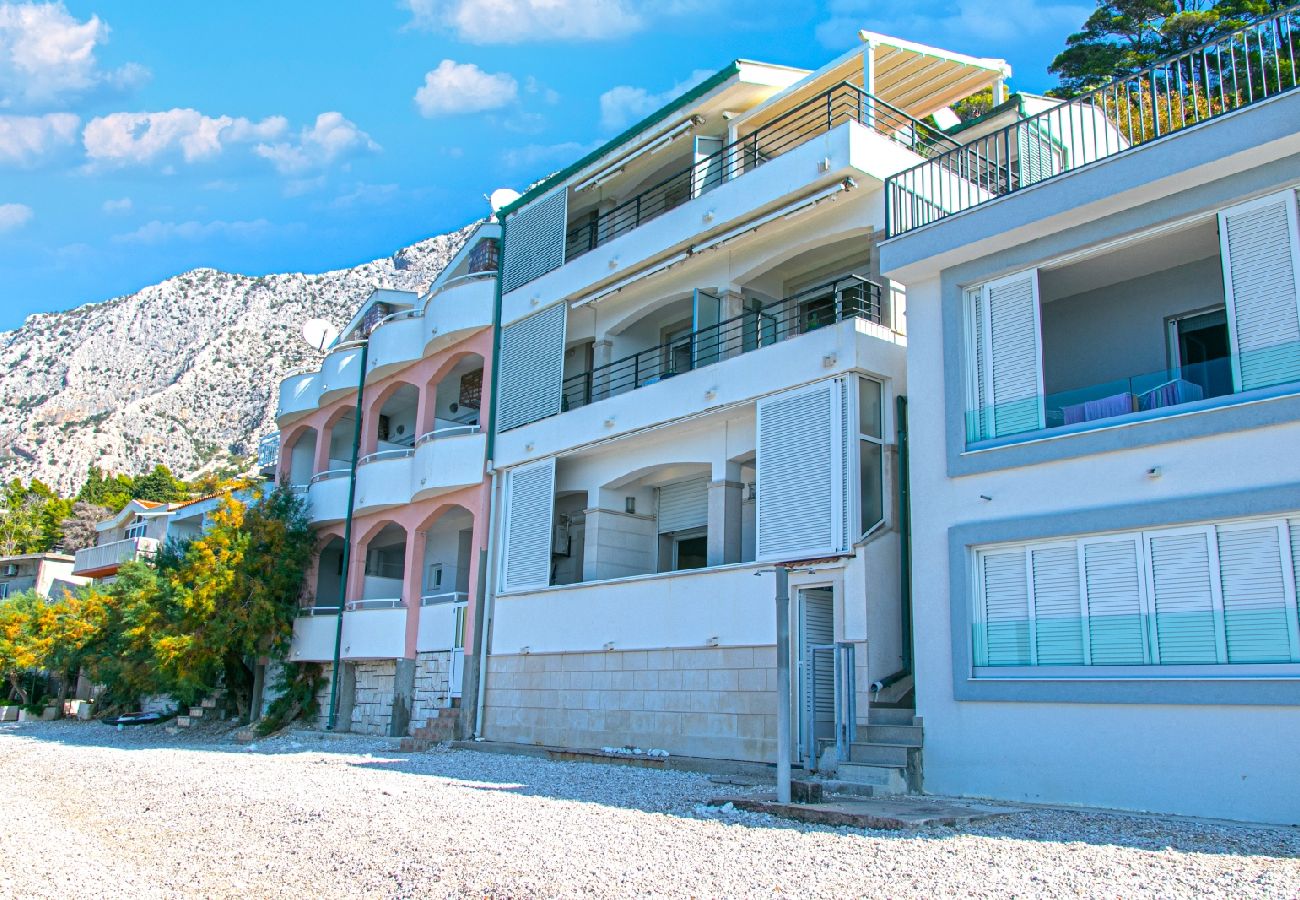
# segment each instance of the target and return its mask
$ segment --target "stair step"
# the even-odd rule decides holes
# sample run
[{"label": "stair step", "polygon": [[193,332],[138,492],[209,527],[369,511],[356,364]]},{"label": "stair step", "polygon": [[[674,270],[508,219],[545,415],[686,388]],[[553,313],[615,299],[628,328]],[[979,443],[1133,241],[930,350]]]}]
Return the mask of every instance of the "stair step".
[{"label": "stair step", "polygon": [[919,747],[923,746],[923,727],[910,725],[874,724],[868,724],[864,729],[860,729],[860,733],[866,738],[865,743],[877,743]]},{"label": "stair step", "polygon": [[903,745],[882,743],[864,743],[856,742],[851,745],[850,752],[850,760],[854,763],[895,768],[907,768],[909,750],[914,752],[915,748]]},{"label": "stair step", "polygon": [[908,708],[896,708],[877,706],[873,705],[869,710],[868,719],[871,724],[890,725],[903,725],[910,726],[914,724],[915,710]]},{"label": "stair step", "polygon": [[454,720],[459,718],[461,710],[458,708],[449,707],[445,708],[440,708],[438,712],[438,717],[441,719],[445,719]]},{"label": "stair step", "polygon": [[178,716],[175,721],[176,726],[180,728],[187,728],[191,726],[193,720],[188,716]]},{"label": "stair step", "polygon": [[201,701],[202,708],[207,709],[215,709],[218,702],[217,698],[210,696]]},{"label": "stair step", "polygon": [[205,713],[205,708],[201,707],[191,707],[188,714],[190,718],[202,718]]},{"label": "stair step", "polygon": [[890,766],[878,766],[853,762],[840,762],[836,775],[836,780],[868,785],[872,788],[873,794],[902,794],[908,791],[906,775],[902,768]]}]

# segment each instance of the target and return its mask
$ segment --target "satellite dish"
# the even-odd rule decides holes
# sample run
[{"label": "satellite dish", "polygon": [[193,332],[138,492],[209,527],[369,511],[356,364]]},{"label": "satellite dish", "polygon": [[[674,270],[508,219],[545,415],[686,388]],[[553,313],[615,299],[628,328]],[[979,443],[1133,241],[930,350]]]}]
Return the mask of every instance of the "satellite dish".
[{"label": "satellite dish", "polygon": [[302,335],[305,341],[317,350],[322,351],[338,337],[338,330],[326,319],[311,319],[304,323],[302,329]]},{"label": "satellite dish", "polygon": [[518,192],[508,188],[499,188],[491,193],[488,199],[493,213],[497,212],[502,208],[509,205],[519,199],[520,195]]}]

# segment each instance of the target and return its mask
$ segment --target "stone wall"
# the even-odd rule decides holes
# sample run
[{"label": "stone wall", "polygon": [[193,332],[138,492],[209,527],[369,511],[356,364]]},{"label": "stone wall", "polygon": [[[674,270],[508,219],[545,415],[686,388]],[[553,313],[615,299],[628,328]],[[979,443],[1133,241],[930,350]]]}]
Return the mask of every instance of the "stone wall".
[{"label": "stone wall", "polygon": [[450,683],[451,651],[418,652],[416,661],[413,698],[410,723],[412,732],[438,716],[438,710],[450,706]]},{"label": "stone wall", "polygon": [[392,660],[355,662],[355,699],[352,711],[350,731],[356,733],[388,736],[393,710],[396,662]]},{"label": "stone wall", "polygon": [[675,755],[768,762],[775,754],[776,667],[774,646],[490,656],[488,668],[484,736],[492,740],[584,749],[619,746],[666,750]]}]

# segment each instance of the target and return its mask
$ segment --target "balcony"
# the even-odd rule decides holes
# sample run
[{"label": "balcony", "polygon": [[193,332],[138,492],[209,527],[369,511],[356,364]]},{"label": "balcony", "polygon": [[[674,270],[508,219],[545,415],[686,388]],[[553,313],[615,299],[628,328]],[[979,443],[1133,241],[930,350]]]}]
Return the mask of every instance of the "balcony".
[{"label": "balcony", "polygon": [[416,652],[446,651],[463,646],[464,621],[468,595],[462,591],[422,597],[421,603]]},{"label": "balcony", "polygon": [[1089,164],[1128,151],[1177,132],[1296,89],[1298,82],[1295,60],[1300,51],[1296,20],[1300,6],[1292,6],[1238,31],[1217,38],[1084,95],[935,156],[886,180],[886,213],[888,236],[897,236]]},{"label": "balcony", "polygon": [[568,378],[563,382],[562,411],[575,409],[679,376],[843,321],[859,319],[879,325],[883,324],[882,287],[859,276],[850,276],[810,288],[783,301],[775,302],[706,328],[687,333],[678,338]]},{"label": "balcony", "polygon": [[115,575],[120,565],[138,558],[152,557],[158,550],[159,542],[156,538],[137,537],[82,549],[76,551],[72,574],[79,576],[95,578]]},{"label": "balcony", "polygon": [[356,511],[367,513],[426,499],[455,490],[481,483],[484,476],[486,436],[474,425],[449,425],[417,438],[414,448],[381,451],[361,459],[358,464]]},{"label": "balcony", "polygon": [[350,480],[350,469],[335,469],[315,475],[307,487],[309,518],[313,525],[325,525],[343,521],[347,517]]},{"label": "balcony", "polygon": [[332,662],[337,624],[338,607],[303,607],[294,622],[290,659],[295,662]]},{"label": "balcony", "polygon": [[474,332],[492,325],[495,296],[495,271],[484,271],[460,276],[445,283],[426,300],[423,310],[410,310],[394,314],[382,320],[371,334],[367,382],[383,377],[467,337]]},{"label": "balcony", "polygon": [[273,475],[279,464],[280,456],[280,432],[273,432],[263,436],[259,441],[257,455],[258,468],[263,475]]},{"label": "balcony", "polygon": [[406,648],[406,627],[408,610],[400,599],[384,601],[361,601],[350,603],[344,613],[341,658],[352,660],[365,659],[394,659],[404,657]]}]

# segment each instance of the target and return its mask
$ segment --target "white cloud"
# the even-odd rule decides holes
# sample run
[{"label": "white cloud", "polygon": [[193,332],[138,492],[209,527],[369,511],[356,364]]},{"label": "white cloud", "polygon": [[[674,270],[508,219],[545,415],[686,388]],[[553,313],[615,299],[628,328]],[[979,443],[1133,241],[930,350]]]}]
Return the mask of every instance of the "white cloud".
[{"label": "white cloud", "polygon": [[422,115],[429,119],[437,116],[477,112],[500,108],[514,102],[518,95],[518,82],[507,73],[488,74],[474,64],[463,64],[444,58],[437,68],[426,73],[424,83],[415,93],[414,100]]},{"label": "white cloud", "polygon": [[334,163],[367,152],[377,152],[382,148],[340,112],[326,112],[318,115],[314,125],[302,128],[297,140],[258,144],[255,151],[258,156],[270,160],[281,174],[292,175],[325,168]]},{"label": "white cloud", "polygon": [[0,116],[0,165],[9,164],[23,166],[35,165],[48,155],[75,142],[77,129],[80,122],[78,116],[70,113],[52,113],[40,116]]},{"label": "white cloud", "polygon": [[643,88],[623,85],[612,88],[600,95],[601,123],[606,130],[619,131],[640,120],[715,73],[709,70],[696,70],[688,77],[664,92],[653,93]]},{"label": "white cloud", "polygon": [[129,213],[133,207],[133,200],[129,197],[105,200],[101,205],[101,209],[105,214],[112,215]]},{"label": "white cloud", "polygon": [[641,30],[645,25],[645,17],[632,0],[403,0],[403,5],[412,12],[411,27],[429,30],[450,30],[462,41],[480,44],[508,44],[532,41],[561,40],[596,40],[620,37]]},{"label": "white cloud", "polygon": [[503,151],[501,155],[502,164],[509,169],[535,169],[543,165],[556,165],[575,161],[594,149],[600,143],[586,144],[575,142],[565,142],[550,145],[532,144]]},{"label": "white cloud", "polygon": [[816,35],[825,46],[838,49],[857,45],[859,29],[899,35],[920,35],[925,42],[978,56],[1003,55],[1022,49],[1026,40],[1038,36],[1065,34],[1077,29],[1093,11],[1092,5],[1032,0],[926,0],[918,3],[882,3],[877,0],[832,0],[829,6],[830,18],[816,27]]},{"label": "white cloud", "polygon": [[148,70],[134,62],[112,71],[101,68],[96,57],[96,47],[105,42],[109,33],[109,27],[94,15],[82,22],[74,18],[61,3],[0,3],[0,108],[29,108],[37,106],[63,105],[97,91],[131,89],[148,78]]},{"label": "white cloud", "polygon": [[135,113],[121,112],[91,119],[82,133],[86,154],[91,163],[106,166],[142,165],[179,156],[188,164],[218,157],[231,144],[273,139],[286,131],[288,124],[284,117],[274,116],[256,122],[243,118],[205,116],[196,110],[176,108],[168,111]]},{"label": "white cloud", "polygon": [[131,232],[114,236],[113,240],[118,243],[151,245],[177,241],[195,242],[214,238],[244,241],[261,239],[276,229],[266,218],[248,221],[218,221],[202,222],[197,221],[169,222],[154,220]]},{"label": "white cloud", "polygon": [[33,218],[34,213],[31,207],[21,203],[5,203],[0,205],[0,233],[16,230],[26,225]]},{"label": "white cloud", "polygon": [[352,191],[338,196],[328,204],[329,208],[337,210],[348,210],[366,207],[379,207],[387,205],[398,198],[400,192],[398,184],[376,184],[358,183]]}]

